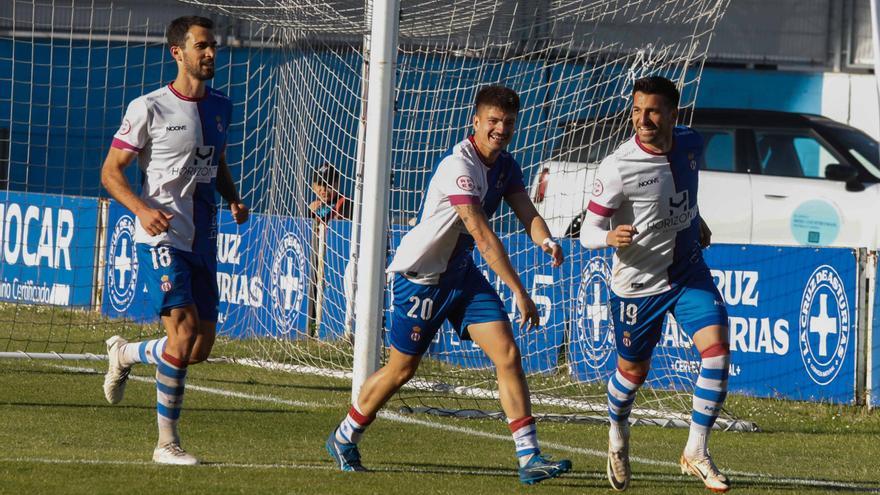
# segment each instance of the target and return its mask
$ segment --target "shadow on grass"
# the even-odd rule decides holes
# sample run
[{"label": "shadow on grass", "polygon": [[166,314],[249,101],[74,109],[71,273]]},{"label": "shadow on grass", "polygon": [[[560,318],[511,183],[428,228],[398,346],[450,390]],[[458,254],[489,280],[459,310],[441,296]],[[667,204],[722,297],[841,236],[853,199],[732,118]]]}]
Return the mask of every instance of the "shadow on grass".
[{"label": "shadow on grass", "polygon": [[[107,411],[120,410],[142,410],[155,411],[156,406],[138,405],[123,405],[66,403],[54,402],[48,403],[0,401],[0,406],[6,406],[28,408],[48,408],[81,409],[106,409]],[[188,413],[200,412],[213,413],[284,414],[313,414],[312,410],[298,410],[294,408],[274,408],[270,409],[246,408],[186,407],[183,409]]]},{"label": "shadow on grass", "polygon": [[[807,491],[831,493],[880,493],[880,482],[862,481],[845,481],[822,479],[780,479],[776,480],[764,478],[758,479],[740,476],[733,479],[732,489],[745,488],[758,489],[776,492],[786,492],[797,493]],[[395,463],[383,463],[375,466],[367,466],[374,472],[381,472],[411,474],[444,474],[462,476],[508,477],[518,480],[518,475],[516,469],[483,468],[470,465],[461,465],[422,463],[399,464]],[[668,489],[672,488],[703,490],[701,483],[694,478],[682,475],[655,473],[657,474],[636,474],[630,488],[650,489],[651,487]],[[604,472],[575,471],[547,481],[541,484],[559,484],[570,486],[609,488]]]}]

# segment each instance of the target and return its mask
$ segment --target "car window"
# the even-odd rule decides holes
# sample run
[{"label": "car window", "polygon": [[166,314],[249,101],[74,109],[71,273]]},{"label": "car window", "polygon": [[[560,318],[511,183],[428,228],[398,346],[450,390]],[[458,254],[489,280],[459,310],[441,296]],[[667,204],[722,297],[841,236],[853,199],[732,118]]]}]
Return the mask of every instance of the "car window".
[{"label": "car window", "polygon": [[808,131],[789,130],[777,131],[768,131],[756,130],[755,135],[760,166],[762,174],[767,175],[793,177],[824,178],[825,168],[831,164],[842,163],[829,149]]},{"label": "car window", "polygon": [[705,129],[697,129],[703,138],[704,142],[704,156],[705,160],[701,167],[707,170],[732,172],[736,170],[735,166],[734,143],[734,132],[727,130]]},{"label": "car window", "polygon": [[827,132],[833,136],[835,140],[843,146],[859,163],[864,169],[860,175],[861,180],[867,182],[877,182],[880,178],[880,152],[878,152],[878,141],[861,132],[851,128],[836,125],[824,127],[823,135]]}]

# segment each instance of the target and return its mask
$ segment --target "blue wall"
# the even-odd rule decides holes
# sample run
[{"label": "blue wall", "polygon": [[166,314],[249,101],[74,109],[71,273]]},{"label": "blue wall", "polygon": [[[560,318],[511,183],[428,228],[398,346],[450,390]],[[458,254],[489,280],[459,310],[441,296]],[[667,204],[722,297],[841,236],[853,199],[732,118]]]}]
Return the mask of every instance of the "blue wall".
[{"label": "blue wall", "polygon": [[[99,180],[100,165],[129,101],[168,82],[177,71],[163,44],[131,46],[115,43],[100,44],[61,40],[14,41],[0,39],[0,127],[11,128],[10,188],[16,190],[104,197]],[[609,72],[620,68],[546,64],[534,61],[480,65],[478,60],[419,53],[402,55],[398,64],[404,76],[398,84],[394,142],[395,192],[391,199],[392,210],[412,210],[418,205],[426,171],[446,148],[465,136],[430,129],[469,126],[472,99],[475,85],[482,81],[500,81],[520,90],[524,108],[513,147],[522,150],[517,157],[526,168],[548,158],[566,122],[621,111],[626,101],[619,97],[621,89],[609,86]],[[327,85],[319,93],[283,94],[282,99],[313,102],[311,106],[290,108],[295,122],[314,123],[315,132],[303,137],[309,142],[285,144],[308,151],[293,158],[313,167],[326,159],[334,163],[347,177],[353,176],[357,129],[357,108],[351,108],[360,93],[360,64],[358,54],[342,55],[327,51],[298,57],[269,49],[225,48],[218,52],[217,75],[211,85],[227,92],[236,104],[227,152],[235,177],[244,177],[240,189],[259,195],[270,186],[260,173],[271,150],[266,144],[275,127],[266,115],[275,105],[275,88],[253,89],[282,63],[298,72],[314,74]],[[822,99],[822,74],[814,73],[709,69],[704,70],[697,96],[697,106],[758,108],[820,113]],[[248,73],[248,68],[266,64],[262,73]],[[133,167],[129,169],[131,181],[138,175]],[[559,99],[558,94],[574,94],[570,99]],[[343,190],[350,193],[352,184],[343,184]],[[586,91],[572,91],[572,87],[587,87]],[[425,150],[404,153],[399,150]]]}]

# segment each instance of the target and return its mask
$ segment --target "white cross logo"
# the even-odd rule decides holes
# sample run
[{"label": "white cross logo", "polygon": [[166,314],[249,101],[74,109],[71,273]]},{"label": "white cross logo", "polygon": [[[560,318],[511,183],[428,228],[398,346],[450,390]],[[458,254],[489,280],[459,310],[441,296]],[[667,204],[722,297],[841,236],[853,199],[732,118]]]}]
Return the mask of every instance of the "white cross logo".
[{"label": "white cross logo", "polygon": [[128,239],[124,237],[121,241],[121,253],[115,257],[114,269],[119,273],[117,284],[118,288],[122,289],[126,286],[125,281],[126,273],[131,271],[131,263],[132,259],[128,254]]},{"label": "white cross logo", "polygon": [[608,309],[606,305],[601,303],[601,287],[599,281],[593,283],[593,302],[587,306],[587,316],[592,322],[591,332],[594,342],[599,342],[600,338],[600,326],[602,322],[608,320]]},{"label": "white cross logo", "polygon": [[279,286],[284,294],[284,300],[283,307],[285,311],[290,310],[292,306],[293,294],[299,290],[300,286],[300,282],[299,278],[293,275],[293,260],[290,256],[285,256],[285,260],[287,261],[287,272],[280,277]]},{"label": "white cross logo", "polygon": [[810,333],[818,333],[820,337],[819,350],[819,355],[823,357],[827,356],[828,352],[827,347],[827,340],[828,334],[837,334],[837,318],[832,318],[828,316],[827,302],[828,294],[819,294],[820,309],[818,317],[811,316],[810,319],[809,329]]}]

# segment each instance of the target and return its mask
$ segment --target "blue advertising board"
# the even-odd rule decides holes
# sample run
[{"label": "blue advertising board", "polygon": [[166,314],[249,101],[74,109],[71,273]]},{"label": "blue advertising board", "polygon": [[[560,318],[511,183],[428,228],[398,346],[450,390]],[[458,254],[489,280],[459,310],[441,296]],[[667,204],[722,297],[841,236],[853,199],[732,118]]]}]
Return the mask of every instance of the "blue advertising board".
[{"label": "blue advertising board", "polygon": [[218,333],[232,338],[263,337],[298,339],[309,335],[308,292],[311,269],[310,257],[312,250],[312,222],[307,219],[252,214],[245,224],[235,225],[228,210],[223,210],[219,217],[218,242],[218,285],[220,292],[220,304],[218,318]]},{"label": "blue advertising board", "polygon": [[[857,265],[854,250],[725,245],[717,245],[704,252],[714,280],[728,308],[732,359],[729,387],[731,391],[755,396],[850,403],[855,400],[855,370]],[[581,381],[605,380],[614,369],[616,358],[607,305],[610,251],[605,250],[572,262],[572,271],[581,274],[570,281],[573,300],[570,310],[573,338],[568,353],[573,379]],[[675,388],[686,382],[680,375],[691,375],[699,369],[699,357],[689,337],[671,316],[662,325],[663,334],[652,360],[652,385],[664,388]]]},{"label": "blue advertising board", "polygon": [[158,317],[149,306],[148,289],[139,275],[139,265],[137,259],[134,240],[135,224],[135,216],[126,208],[119,203],[111,200],[108,207],[107,220],[106,249],[103,254],[105,262],[104,285],[101,307],[101,315],[118,318],[125,318],[142,323],[157,321]]},{"label": "blue advertising board", "polygon": [[[302,338],[308,331],[308,287],[311,222],[307,220],[252,214],[246,224],[236,225],[226,209],[219,214],[218,237],[218,270],[217,277],[219,293],[218,333],[234,338],[255,337]],[[138,276],[139,270],[134,249],[134,218],[130,211],[111,200],[108,215],[105,287],[101,314],[111,317],[121,317],[140,322],[156,321],[158,317],[149,305],[147,291],[161,289],[147,286]]]},{"label": "blue advertising board", "polygon": [[0,274],[0,300],[29,304],[45,304],[74,307],[90,307],[93,301],[99,205],[98,199],[45,194],[4,191],[0,196]]}]

